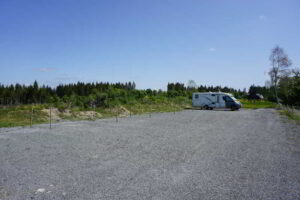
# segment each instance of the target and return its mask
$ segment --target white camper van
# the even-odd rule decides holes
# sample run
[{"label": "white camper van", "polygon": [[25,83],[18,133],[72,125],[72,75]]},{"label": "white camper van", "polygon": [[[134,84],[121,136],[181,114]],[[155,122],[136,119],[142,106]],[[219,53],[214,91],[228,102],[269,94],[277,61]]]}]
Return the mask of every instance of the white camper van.
[{"label": "white camper van", "polygon": [[237,109],[241,108],[241,104],[238,100],[234,98],[232,94],[228,93],[216,92],[209,92],[205,93],[193,93],[192,99],[192,103],[193,107],[198,107],[202,109],[206,109],[223,108],[228,108],[232,110],[239,110]]}]

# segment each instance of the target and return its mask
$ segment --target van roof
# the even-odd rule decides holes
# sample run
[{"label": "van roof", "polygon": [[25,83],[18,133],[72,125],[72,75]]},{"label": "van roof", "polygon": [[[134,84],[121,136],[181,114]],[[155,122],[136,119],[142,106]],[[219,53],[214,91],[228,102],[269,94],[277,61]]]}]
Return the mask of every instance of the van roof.
[{"label": "van roof", "polygon": [[205,95],[218,94],[228,95],[231,96],[232,94],[231,93],[217,92],[196,92],[192,94],[201,94]]}]

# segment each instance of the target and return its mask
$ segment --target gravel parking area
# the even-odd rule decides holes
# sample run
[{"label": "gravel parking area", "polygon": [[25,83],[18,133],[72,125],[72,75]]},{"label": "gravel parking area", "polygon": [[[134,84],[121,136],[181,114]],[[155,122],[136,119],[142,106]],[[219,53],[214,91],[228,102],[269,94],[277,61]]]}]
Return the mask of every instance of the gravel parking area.
[{"label": "gravel parking area", "polygon": [[54,124],[51,130],[45,125],[39,125],[32,128],[22,128],[0,129],[0,200],[7,199],[21,200],[28,199],[58,199],[86,200],[93,199],[126,199],[130,200],[151,199],[252,199],[280,199],[291,200],[300,199],[300,126],[286,119],[271,109],[260,109],[258,110],[222,111],[187,110],[182,112],[152,114],[151,118],[147,115],[136,116],[119,119],[118,123],[113,119],[90,121],[68,122]]}]

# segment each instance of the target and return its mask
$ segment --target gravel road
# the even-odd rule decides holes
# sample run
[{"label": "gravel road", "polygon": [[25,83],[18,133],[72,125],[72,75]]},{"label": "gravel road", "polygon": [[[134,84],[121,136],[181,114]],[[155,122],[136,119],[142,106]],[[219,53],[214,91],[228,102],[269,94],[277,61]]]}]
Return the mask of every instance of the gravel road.
[{"label": "gravel road", "polygon": [[121,118],[117,124],[115,119],[58,123],[53,125],[53,129],[49,130],[48,125],[39,125],[32,128],[22,128],[0,129],[0,199],[22,200],[31,199],[49,200],[56,199],[88,200],[93,199],[116,199],[135,200],[146,199],[223,199],[254,199],[273,200],[280,199],[291,200],[300,199],[300,126],[279,115],[275,110],[261,109],[257,110],[223,111],[188,110],[181,112],[152,114],[151,119],[148,115],[134,116],[130,118]]}]

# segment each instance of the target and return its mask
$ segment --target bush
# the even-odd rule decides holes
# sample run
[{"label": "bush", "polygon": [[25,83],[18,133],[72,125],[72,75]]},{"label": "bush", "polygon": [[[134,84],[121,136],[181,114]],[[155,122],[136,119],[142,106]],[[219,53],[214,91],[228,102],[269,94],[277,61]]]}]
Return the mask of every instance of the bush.
[{"label": "bush", "polygon": [[61,103],[57,105],[56,104],[56,108],[61,112],[66,111],[64,110],[68,109],[68,104],[64,103]]}]

